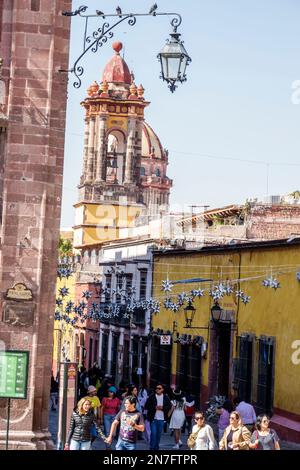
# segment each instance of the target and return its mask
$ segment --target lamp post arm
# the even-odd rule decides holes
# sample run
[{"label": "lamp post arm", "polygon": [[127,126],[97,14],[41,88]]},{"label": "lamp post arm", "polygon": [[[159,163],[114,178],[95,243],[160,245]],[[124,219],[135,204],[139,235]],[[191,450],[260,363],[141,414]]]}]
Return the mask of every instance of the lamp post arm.
[{"label": "lamp post arm", "polygon": [[[73,84],[73,86],[78,89],[81,85],[81,81],[80,77],[84,74],[84,69],[82,65],[79,65],[81,60],[90,49],[95,54],[101,46],[114,36],[113,29],[123,22],[127,20],[130,26],[134,26],[136,23],[137,17],[146,16],[173,16],[170,22],[175,34],[182,21],[182,17],[177,13],[132,13],[110,14],[106,14],[100,15],[96,13],[94,14],[84,14],[88,7],[86,6],[80,6],[77,10],[70,12],[63,11],[61,15],[70,17],[79,15],[80,17],[85,18],[85,27],[84,36],[83,51],[75,61],[71,69],[66,70],[60,69],[59,72],[73,72],[77,80]],[[118,21],[111,25],[106,21],[88,37],[87,34],[88,19],[92,17],[102,17],[104,20],[108,17],[116,18],[115,17],[121,18]]]}]

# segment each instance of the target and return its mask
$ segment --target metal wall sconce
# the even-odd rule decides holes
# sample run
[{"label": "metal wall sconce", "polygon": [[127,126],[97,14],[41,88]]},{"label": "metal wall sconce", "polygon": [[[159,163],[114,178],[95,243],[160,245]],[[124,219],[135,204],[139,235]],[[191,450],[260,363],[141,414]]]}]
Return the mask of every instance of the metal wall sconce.
[{"label": "metal wall sconce", "polygon": [[[175,91],[177,82],[183,83],[186,79],[185,71],[187,66],[192,60],[189,56],[180,39],[180,35],[177,30],[183,20],[178,13],[173,13],[157,12],[157,4],[154,4],[147,13],[123,13],[118,6],[116,12],[107,14],[98,10],[90,14],[86,13],[88,7],[83,5],[74,11],[63,11],[61,15],[71,17],[78,16],[85,19],[85,24],[83,42],[83,51],[75,61],[72,67],[68,70],[60,69],[60,72],[69,72],[75,74],[76,80],[72,85],[78,89],[81,85],[81,77],[84,72],[84,68],[80,63],[82,58],[90,51],[96,53],[108,40],[114,36],[113,29],[121,23],[127,20],[130,26],[135,26],[138,17],[145,16],[150,16],[154,17],[163,16],[169,16],[173,17],[170,23],[174,31],[170,35],[171,37],[158,55],[161,65],[161,78],[166,81],[171,92]],[[87,34],[89,18],[98,18],[103,20],[102,25],[90,35]],[[113,18],[118,19],[114,24],[110,25],[107,20],[109,18]]]},{"label": "metal wall sconce", "polygon": [[209,328],[209,326],[192,326],[193,321],[196,311],[195,307],[193,306],[191,301],[189,301],[188,305],[184,308],[184,312],[185,318],[186,323],[184,328],[193,329],[203,329],[208,330]]}]

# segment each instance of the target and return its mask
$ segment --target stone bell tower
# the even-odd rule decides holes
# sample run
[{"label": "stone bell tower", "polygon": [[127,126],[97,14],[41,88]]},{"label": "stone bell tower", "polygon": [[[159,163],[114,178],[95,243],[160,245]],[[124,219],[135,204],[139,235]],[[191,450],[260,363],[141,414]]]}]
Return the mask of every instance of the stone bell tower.
[{"label": "stone bell tower", "polygon": [[168,153],[162,146],[156,134],[144,120],[144,110],[150,103],[144,99],[144,89],[141,84],[137,87],[125,61],[120,56],[122,43],[116,42],[112,44],[115,53],[105,67],[100,86],[96,81],[87,89],[88,96],[81,104],[85,110],[85,132],[83,166],[79,187],[79,201],[76,205],[76,220],[74,230],[75,246],[79,248],[87,245],[118,238],[119,228],[133,226],[139,217],[149,215],[153,216],[167,210],[169,201],[169,192],[173,182],[166,176]]}]

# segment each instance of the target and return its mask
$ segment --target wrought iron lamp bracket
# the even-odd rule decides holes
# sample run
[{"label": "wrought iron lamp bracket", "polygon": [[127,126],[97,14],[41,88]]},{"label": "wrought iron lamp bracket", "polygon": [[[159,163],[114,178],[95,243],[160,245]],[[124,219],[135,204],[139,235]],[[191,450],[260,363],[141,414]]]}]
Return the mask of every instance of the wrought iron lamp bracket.
[{"label": "wrought iron lamp bracket", "polygon": [[[90,50],[94,53],[107,42],[107,40],[112,38],[115,34],[111,31],[124,21],[128,20],[128,24],[132,26],[136,25],[137,17],[146,16],[172,16],[170,23],[173,28],[174,34],[177,34],[177,29],[180,25],[182,21],[180,14],[176,13],[158,13],[155,11],[151,13],[131,13],[109,14],[105,14],[101,12],[90,14],[85,14],[88,8],[87,6],[80,6],[77,10],[68,12],[69,11],[63,11],[61,15],[69,17],[79,16],[85,19],[85,26],[83,47],[83,51],[75,61],[71,69],[66,70],[60,69],[60,72],[74,73],[76,79],[73,85],[77,90],[81,85],[81,77],[84,73],[84,69],[80,62],[81,60]],[[96,30],[90,35],[87,34],[88,28],[88,19],[94,17],[101,18],[104,20],[109,17],[116,17],[120,18],[118,21],[111,25],[106,21]]]}]

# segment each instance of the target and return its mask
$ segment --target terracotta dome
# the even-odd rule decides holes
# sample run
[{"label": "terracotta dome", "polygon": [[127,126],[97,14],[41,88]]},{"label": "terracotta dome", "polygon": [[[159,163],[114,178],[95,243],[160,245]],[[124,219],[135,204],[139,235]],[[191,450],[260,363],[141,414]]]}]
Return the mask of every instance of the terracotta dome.
[{"label": "terracotta dome", "polygon": [[102,81],[106,81],[108,83],[124,83],[130,85],[131,83],[131,75],[127,65],[125,61],[121,57],[119,53],[123,46],[121,42],[115,42],[112,46],[115,51],[115,54],[110,60],[105,67],[102,78]]},{"label": "terracotta dome", "polygon": [[158,137],[150,126],[145,122],[143,123],[142,138],[142,156],[145,157],[150,157],[151,153],[152,155],[153,153],[156,158],[163,159],[164,157],[164,151],[161,143]]}]

